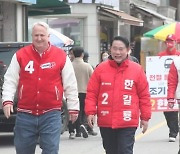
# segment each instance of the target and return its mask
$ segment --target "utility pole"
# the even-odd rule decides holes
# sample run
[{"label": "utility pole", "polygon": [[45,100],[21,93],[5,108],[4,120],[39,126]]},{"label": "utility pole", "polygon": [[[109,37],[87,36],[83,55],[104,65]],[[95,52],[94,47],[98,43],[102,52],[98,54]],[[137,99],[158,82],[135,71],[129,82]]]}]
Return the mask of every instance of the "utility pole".
[{"label": "utility pole", "polygon": [[[120,4],[119,3],[120,7],[120,10],[126,12],[124,13],[130,14],[130,7],[129,3],[130,5],[130,0],[119,0]],[[130,29],[130,25],[124,25],[120,26],[120,35],[124,36],[130,40],[131,30]]]},{"label": "utility pole", "polygon": [[177,21],[180,21],[180,0],[177,0]]}]

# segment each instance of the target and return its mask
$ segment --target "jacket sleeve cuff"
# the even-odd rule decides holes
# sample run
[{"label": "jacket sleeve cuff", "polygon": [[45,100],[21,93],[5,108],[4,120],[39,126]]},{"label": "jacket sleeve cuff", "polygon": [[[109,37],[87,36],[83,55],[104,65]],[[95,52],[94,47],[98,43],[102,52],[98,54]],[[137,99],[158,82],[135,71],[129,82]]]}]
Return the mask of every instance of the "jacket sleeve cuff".
[{"label": "jacket sleeve cuff", "polygon": [[151,119],[149,118],[141,118],[141,120],[148,121]]},{"label": "jacket sleeve cuff", "polygon": [[169,102],[167,103],[173,103],[173,104],[177,101],[173,98],[169,98],[167,101]]},{"label": "jacket sleeve cuff", "polygon": [[177,99],[177,103],[180,104],[180,99]]},{"label": "jacket sleeve cuff", "polygon": [[13,105],[13,102],[11,101],[6,101],[2,103],[3,105],[3,107],[9,104]]},{"label": "jacket sleeve cuff", "polygon": [[69,114],[78,114],[79,112],[80,111],[74,110],[69,110]]}]

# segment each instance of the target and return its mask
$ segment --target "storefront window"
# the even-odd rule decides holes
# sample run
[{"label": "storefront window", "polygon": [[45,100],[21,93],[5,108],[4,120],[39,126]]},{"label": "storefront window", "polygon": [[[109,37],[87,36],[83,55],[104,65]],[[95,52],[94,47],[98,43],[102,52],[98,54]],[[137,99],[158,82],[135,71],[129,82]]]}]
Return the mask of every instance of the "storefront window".
[{"label": "storefront window", "polygon": [[104,51],[108,51],[110,46],[110,41],[112,40],[114,31],[113,30],[113,26],[114,26],[113,22],[109,21],[105,21],[101,20],[100,23],[100,48],[101,52]]},{"label": "storefront window", "polygon": [[34,18],[29,18],[29,24],[28,22],[29,28],[29,41],[31,41],[31,28],[33,23],[35,22],[42,21],[48,23],[50,27],[56,30],[70,38],[74,41],[74,45],[81,46],[83,46],[83,19],[69,18],[40,18],[42,19]]}]

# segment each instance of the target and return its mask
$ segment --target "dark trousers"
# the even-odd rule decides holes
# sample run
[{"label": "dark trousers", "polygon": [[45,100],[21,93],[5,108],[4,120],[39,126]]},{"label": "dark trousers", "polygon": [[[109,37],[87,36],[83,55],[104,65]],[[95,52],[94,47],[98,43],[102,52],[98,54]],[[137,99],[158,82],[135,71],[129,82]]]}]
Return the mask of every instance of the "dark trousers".
[{"label": "dark trousers", "polygon": [[135,140],[135,133],[137,128],[133,127],[134,128],[122,128],[116,129],[100,127],[100,131],[103,143],[103,146],[106,152],[106,154],[133,154],[133,148]]},{"label": "dark trousers", "polygon": [[169,137],[175,137],[175,139],[179,131],[178,120],[178,111],[173,111],[171,112],[164,112],[164,115],[167,122],[167,124],[169,128]]},{"label": "dark trousers", "polygon": [[78,97],[79,97],[80,106],[80,110],[79,115],[80,124],[86,124],[87,122],[87,121],[84,109],[85,107],[85,101],[86,93],[79,93]]},{"label": "dark trousers", "polygon": [[89,126],[87,122],[87,117],[85,113],[85,103],[86,93],[79,93],[78,98],[79,96],[80,107],[79,118],[80,126],[82,124],[86,127],[87,131],[92,131],[92,130]]},{"label": "dark trousers", "polygon": [[68,125],[69,131],[70,134],[71,132],[75,133],[74,129],[76,129],[76,133],[79,133],[80,131],[80,125],[83,124],[89,132],[90,131],[93,130],[88,126],[87,119],[84,109],[85,107],[85,103],[86,93],[80,93],[78,94],[80,105],[80,109],[78,118],[74,124],[73,125],[71,121],[70,120]]},{"label": "dark trousers", "polygon": [[80,133],[80,124],[78,118],[75,123],[72,123],[72,121],[69,121],[68,125],[69,131],[69,133],[75,133],[75,129],[76,130],[76,134]]}]

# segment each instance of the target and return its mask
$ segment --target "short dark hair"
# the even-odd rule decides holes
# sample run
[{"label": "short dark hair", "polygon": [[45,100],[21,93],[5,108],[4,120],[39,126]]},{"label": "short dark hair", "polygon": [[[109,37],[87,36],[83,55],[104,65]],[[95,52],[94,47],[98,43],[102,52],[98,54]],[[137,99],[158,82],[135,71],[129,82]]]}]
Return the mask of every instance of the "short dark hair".
[{"label": "short dark hair", "polygon": [[110,45],[112,46],[113,41],[117,40],[121,41],[125,44],[126,48],[129,48],[129,44],[130,44],[127,38],[121,36],[117,36],[112,39],[114,40],[112,40]]},{"label": "short dark hair", "polygon": [[83,58],[84,62],[88,62],[89,54],[87,51],[84,51],[84,57]]},{"label": "short dark hair", "polygon": [[84,49],[81,47],[73,47],[72,51],[73,49],[73,53],[76,59],[76,57],[81,57],[84,52]]}]

